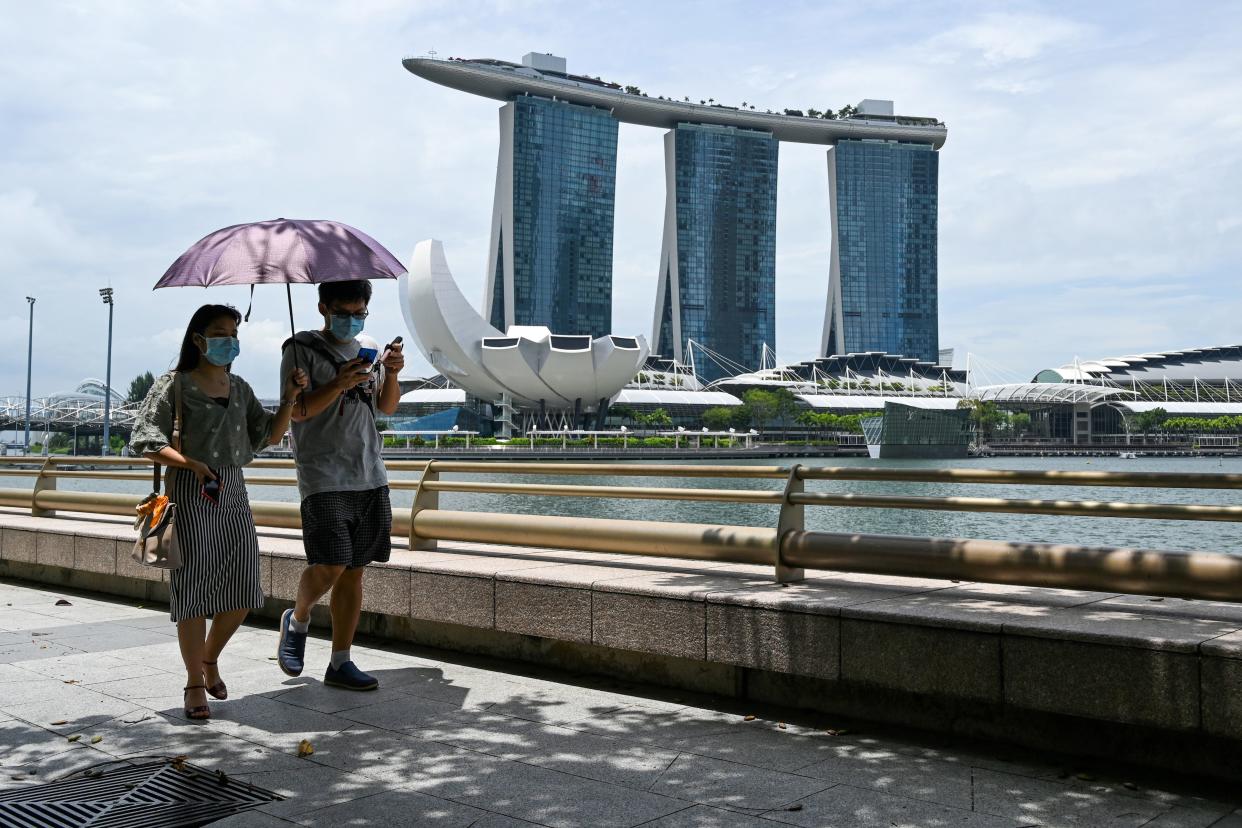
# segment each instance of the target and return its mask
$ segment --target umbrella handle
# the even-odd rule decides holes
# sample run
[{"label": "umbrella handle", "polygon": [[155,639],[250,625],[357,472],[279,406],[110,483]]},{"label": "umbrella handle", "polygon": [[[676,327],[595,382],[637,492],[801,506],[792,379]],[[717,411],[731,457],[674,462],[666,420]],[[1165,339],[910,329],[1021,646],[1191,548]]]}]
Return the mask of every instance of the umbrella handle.
[{"label": "umbrella handle", "polygon": [[[293,352],[294,366],[296,370],[300,370],[300,360],[298,354],[298,344],[296,340],[296,330],[294,320],[291,290],[290,284],[286,283],[288,310],[291,329],[291,345]],[[299,392],[298,396],[300,407],[301,415],[305,416],[307,411],[304,392]]]}]

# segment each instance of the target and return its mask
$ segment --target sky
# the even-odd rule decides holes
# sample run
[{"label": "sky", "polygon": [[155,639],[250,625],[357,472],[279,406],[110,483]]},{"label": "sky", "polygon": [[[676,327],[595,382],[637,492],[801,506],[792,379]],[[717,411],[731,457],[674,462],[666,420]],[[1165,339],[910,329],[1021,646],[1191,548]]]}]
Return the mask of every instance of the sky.
[{"label": "sky", "polygon": [[[1027,380],[1042,368],[1103,356],[1238,343],[1242,302],[1235,273],[1242,256],[1242,48],[1242,4],[1123,2],[1063,3],[937,2],[555,2],[440,0],[76,2],[0,0],[0,354],[0,396],[25,394],[27,296],[35,296],[33,396],[71,390],[85,377],[105,377],[107,313],[97,290],[111,285],[116,297],[112,377],[122,393],[136,373],[169,369],[192,309],[211,300],[247,307],[246,288],[150,290],[166,269],[190,244],[220,226],[278,217],[335,219],[362,228],[406,262],[420,239],[439,238],[462,290],[481,308],[497,153],[499,102],[437,86],[403,70],[401,58],[426,54],[518,60],[529,50],[561,54],[573,70],[640,87],[649,94],[780,108],[836,108],[867,98],[894,99],[901,114],[939,117],[949,128],[940,163],[939,262],[940,342],[994,381]],[[815,357],[822,331],[830,245],[825,147],[785,143],[780,147],[777,230],[777,356],[786,363]],[[620,125],[614,256],[614,331],[621,335],[651,332],[664,204],[662,130]],[[235,369],[264,396],[276,395],[279,346],[289,329],[283,290],[259,288]],[[406,335],[394,282],[378,283],[366,330],[380,340]],[[298,327],[318,326],[313,287],[293,289]],[[408,376],[433,373],[412,353]]]}]

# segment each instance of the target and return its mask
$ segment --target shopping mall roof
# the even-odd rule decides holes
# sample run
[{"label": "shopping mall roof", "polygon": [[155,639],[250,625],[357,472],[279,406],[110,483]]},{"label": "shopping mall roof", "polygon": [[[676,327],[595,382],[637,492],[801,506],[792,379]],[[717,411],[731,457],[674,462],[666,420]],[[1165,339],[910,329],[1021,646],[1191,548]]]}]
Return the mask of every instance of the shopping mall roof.
[{"label": "shopping mall roof", "polygon": [[795,396],[815,409],[828,409],[870,411],[880,411],[889,402],[916,408],[938,410],[949,410],[957,408],[961,401],[960,397],[874,395],[826,394],[795,394]]},{"label": "shopping mall roof", "polygon": [[612,404],[642,404],[683,405],[707,407],[724,406],[739,406],[743,403],[736,397],[725,392],[711,391],[695,391],[655,389],[623,388],[612,400]]},{"label": "shopping mall roof", "polygon": [[1040,371],[1035,381],[1095,381],[1129,382],[1194,381],[1208,382],[1228,380],[1242,382],[1242,344],[1187,349],[1076,361],[1057,368]]},{"label": "shopping mall roof", "polygon": [[1127,398],[1133,396],[1132,392],[1121,388],[1066,382],[1035,382],[996,385],[977,387],[973,390],[972,397],[984,401],[1004,403],[1047,404],[1094,404],[1115,397]]}]

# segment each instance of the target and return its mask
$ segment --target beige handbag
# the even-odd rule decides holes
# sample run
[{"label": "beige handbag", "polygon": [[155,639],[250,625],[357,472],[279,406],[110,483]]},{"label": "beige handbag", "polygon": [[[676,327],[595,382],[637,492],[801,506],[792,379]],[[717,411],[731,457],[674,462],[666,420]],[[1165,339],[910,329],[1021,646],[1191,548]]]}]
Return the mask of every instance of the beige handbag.
[{"label": "beige handbag", "polygon": [[[131,556],[137,563],[157,568],[172,570],[178,569],[182,564],[176,529],[176,504],[171,501],[166,492],[161,493],[161,465],[158,461],[153,464],[153,492],[136,506],[137,518],[135,524],[138,535]],[[181,451],[181,433],[183,421],[180,373],[174,373],[174,419],[170,445],[177,451]]]}]

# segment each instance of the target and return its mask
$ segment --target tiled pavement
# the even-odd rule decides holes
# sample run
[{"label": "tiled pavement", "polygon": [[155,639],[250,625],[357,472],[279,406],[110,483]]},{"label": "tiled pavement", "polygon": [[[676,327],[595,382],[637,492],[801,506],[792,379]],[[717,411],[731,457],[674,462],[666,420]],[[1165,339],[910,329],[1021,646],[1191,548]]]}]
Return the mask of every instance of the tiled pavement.
[{"label": "tiled pavement", "polygon": [[[758,828],[782,824],[804,826],[1139,826],[1154,828],[1242,828],[1242,795],[1205,797],[1094,768],[1089,772],[1009,751],[947,746],[914,736],[827,732],[832,721],[779,722],[771,711],[742,709],[685,694],[576,677],[427,650],[416,654],[374,645],[354,648],[357,662],[382,680],[381,690],[365,695],[327,689],[318,682],[319,672],[289,680],[271,661],[276,637],[269,627],[243,627],[220,663],[232,698],[214,705],[210,723],[189,723],[180,716],[181,669],[173,629],[163,609],[0,582],[0,789],[32,785],[117,757],[188,755],[190,762],[275,790],[288,799],[221,822],[220,826],[356,825],[509,826],[626,826]],[[326,663],[328,644],[312,639],[307,662]],[[297,759],[299,740],[311,740],[315,754]]]}]

